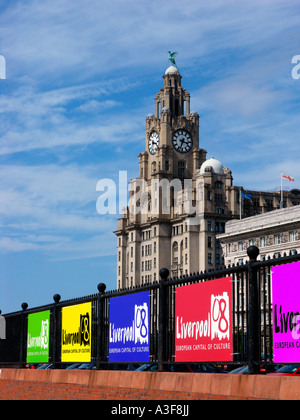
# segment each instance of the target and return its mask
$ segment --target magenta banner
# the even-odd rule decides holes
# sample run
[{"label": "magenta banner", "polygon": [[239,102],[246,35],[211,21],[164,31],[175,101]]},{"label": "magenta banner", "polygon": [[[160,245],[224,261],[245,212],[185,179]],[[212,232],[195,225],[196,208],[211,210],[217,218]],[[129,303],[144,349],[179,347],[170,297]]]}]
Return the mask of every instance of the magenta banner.
[{"label": "magenta banner", "polygon": [[300,363],[300,262],[277,266],[272,268],[272,287],[273,309],[273,361],[277,363]]},{"label": "magenta banner", "polygon": [[233,361],[232,336],[232,277],[227,277],[180,287],[176,288],[175,303],[175,361],[178,362]]}]

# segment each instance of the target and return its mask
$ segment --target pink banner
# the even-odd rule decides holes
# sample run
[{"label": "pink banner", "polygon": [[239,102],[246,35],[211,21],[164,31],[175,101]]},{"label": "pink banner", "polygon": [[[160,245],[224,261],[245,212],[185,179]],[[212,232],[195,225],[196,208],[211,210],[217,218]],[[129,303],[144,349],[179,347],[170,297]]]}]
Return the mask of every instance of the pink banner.
[{"label": "pink banner", "polygon": [[176,288],[175,309],[175,362],[181,361],[186,362],[191,361],[195,362],[214,361],[233,361],[232,336],[232,277],[228,277]]},{"label": "pink banner", "polygon": [[300,363],[300,262],[277,266],[272,268],[272,285],[273,319],[273,361],[277,363]]}]

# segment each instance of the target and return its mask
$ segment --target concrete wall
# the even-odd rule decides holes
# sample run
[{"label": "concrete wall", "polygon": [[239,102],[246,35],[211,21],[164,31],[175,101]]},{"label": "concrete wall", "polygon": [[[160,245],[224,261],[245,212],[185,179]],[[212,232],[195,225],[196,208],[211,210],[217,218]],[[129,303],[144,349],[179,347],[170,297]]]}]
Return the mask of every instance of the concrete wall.
[{"label": "concrete wall", "polygon": [[188,399],[269,399],[273,400],[300,399],[300,377],[252,375],[191,373],[132,372],[128,371],[90,371],[68,370],[37,370],[15,369],[0,369],[0,399],[102,399],[128,400],[147,399],[173,400]]}]

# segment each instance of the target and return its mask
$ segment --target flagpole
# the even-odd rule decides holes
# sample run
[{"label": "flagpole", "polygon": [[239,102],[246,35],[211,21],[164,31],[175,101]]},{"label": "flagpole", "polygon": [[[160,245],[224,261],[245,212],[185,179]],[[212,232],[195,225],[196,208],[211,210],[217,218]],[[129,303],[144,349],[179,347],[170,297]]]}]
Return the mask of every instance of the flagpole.
[{"label": "flagpole", "polygon": [[241,191],[242,187],[240,187],[240,198],[239,196],[240,200],[240,221],[242,217],[242,205],[241,194],[242,196]]},{"label": "flagpole", "polygon": [[282,174],[283,174],[281,171],[281,194],[280,209],[284,208],[283,207],[283,186],[282,177],[283,179]]}]

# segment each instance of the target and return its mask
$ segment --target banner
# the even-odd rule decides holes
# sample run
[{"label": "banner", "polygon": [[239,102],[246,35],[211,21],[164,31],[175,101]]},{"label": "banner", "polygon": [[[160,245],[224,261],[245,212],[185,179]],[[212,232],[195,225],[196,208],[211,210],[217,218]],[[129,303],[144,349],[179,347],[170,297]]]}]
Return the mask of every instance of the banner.
[{"label": "banner", "polygon": [[61,362],[91,362],[91,331],[92,313],[91,302],[62,308],[62,321],[61,354]]},{"label": "banner", "polygon": [[110,299],[109,318],[109,362],[149,362],[150,360],[150,297],[149,291],[112,298]]},{"label": "banner", "polygon": [[273,361],[276,363],[300,363],[300,262],[297,262],[288,264],[272,267],[272,291],[273,313]]},{"label": "banner", "polygon": [[50,320],[50,310],[27,315],[28,317],[28,322],[27,345],[27,355],[26,359],[27,363],[47,363],[49,360],[49,342]]},{"label": "banner", "polygon": [[218,279],[176,288],[175,303],[175,361],[178,362],[233,361],[232,336],[232,277]]}]

